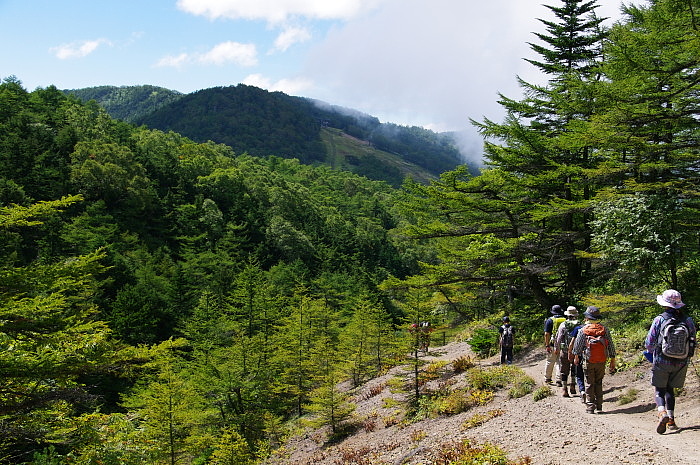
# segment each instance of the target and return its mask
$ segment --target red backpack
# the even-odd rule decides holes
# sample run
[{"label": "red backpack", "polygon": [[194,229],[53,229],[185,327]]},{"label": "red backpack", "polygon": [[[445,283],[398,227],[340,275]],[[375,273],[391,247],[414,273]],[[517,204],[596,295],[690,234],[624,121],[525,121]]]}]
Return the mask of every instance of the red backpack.
[{"label": "red backpack", "polygon": [[599,323],[592,323],[583,327],[583,331],[586,337],[586,359],[588,363],[604,363],[607,359],[607,348],[608,342],[605,336],[605,327]]}]

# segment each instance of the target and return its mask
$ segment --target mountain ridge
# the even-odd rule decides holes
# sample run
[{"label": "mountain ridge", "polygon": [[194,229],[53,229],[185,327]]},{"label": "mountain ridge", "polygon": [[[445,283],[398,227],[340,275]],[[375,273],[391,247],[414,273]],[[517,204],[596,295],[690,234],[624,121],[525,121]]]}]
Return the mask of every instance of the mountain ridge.
[{"label": "mountain ridge", "polygon": [[[235,86],[209,88],[186,94],[154,86],[103,86],[62,91],[83,101],[94,100],[115,118],[154,129],[177,132],[197,142],[213,141],[231,146],[236,153],[246,153],[256,156],[279,156],[285,158],[296,158],[305,164],[324,163],[338,169],[348,170],[372,179],[386,181],[397,188],[406,177],[421,182],[426,182],[465,163],[453,134],[436,132],[415,126],[410,127],[381,122],[377,118],[359,111],[304,97],[290,96],[281,92],[270,92],[256,87],[240,84]],[[347,147],[347,136],[361,142],[355,146]],[[333,151],[336,145],[346,145],[346,150],[341,154]],[[473,174],[478,173],[478,165],[467,163]],[[368,147],[374,151],[370,154],[366,153]]]}]

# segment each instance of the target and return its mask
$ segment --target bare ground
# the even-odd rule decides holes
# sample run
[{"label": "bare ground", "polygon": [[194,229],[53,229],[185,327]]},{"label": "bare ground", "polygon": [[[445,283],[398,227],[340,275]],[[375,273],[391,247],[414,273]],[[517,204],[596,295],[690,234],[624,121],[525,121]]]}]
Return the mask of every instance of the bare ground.
[{"label": "bare ground", "polygon": [[[455,415],[441,417],[403,425],[399,421],[404,410],[395,400],[402,401],[404,394],[397,394],[391,387],[390,380],[406,372],[406,367],[398,367],[361,387],[353,400],[358,405],[354,417],[372,427],[361,428],[353,435],[335,444],[327,444],[328,430],[309,431],[292,439],[268,461],[269,465],[293,464],[297,465],[384,464],[435,464],[439,448],[467,438],[477,443],[491,443],[507,451],[509,458],[538,465],[585,464],[589,465],[628,464],[666,464],[671,463],[700,464],[700,369],[697,362],[689,368],[684,393],[677,398],[676,421],[680,429],[660,435],[656,433],[657,414],[653,399],[653,388],[649,385],[649,364],[605,376],[605,401],[602,414],[588,414],[578,397],[564,398],[554,386],[554,395],[536,402],[531,395],[509,400],[506,391],[499,391],[492,403]],[[514,363],[540,384],[544,365],[544,353],[539,350],[517,353]],[[467,342],[454,342],[431,350],[425,359],[429,361],[443,360],[449,362],[471,353]],[[477,414],[486,414],[500,408],[503,413],[475,427],[466,427],[466,422]],[[619,403],[620,397],[631,389],[638,390],[637,399],[623,405]],[[479,362],[485,366],[498,362],[493,358]]]}]

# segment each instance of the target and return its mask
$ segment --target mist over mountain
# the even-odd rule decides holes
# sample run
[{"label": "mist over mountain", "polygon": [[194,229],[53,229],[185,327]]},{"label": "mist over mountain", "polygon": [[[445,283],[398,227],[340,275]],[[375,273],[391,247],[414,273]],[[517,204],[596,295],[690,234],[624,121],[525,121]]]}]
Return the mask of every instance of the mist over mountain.
[{"label": "mist over mountain", "polygon": [[84,101],[95,100],[113,117],[135,124],[165,131],[174,131],[198,142],[212,141],[229,145],[235,152],[264,157],[273,155],[285,158],[296,158],[305,164],[323,163],[398,186],[408,176],[423,183],[466,162],[475,174],[479,167],[473,162],[468,162],[460,152],[458,133],[437,133],[427,129],[380,122],[378,118],[355,110],[304,97],[290,96],[281,92],[271,92],[252,86],[240,84],[236,86],[210,88],[187,94],[152,86],[100,87],[64,91]]}]

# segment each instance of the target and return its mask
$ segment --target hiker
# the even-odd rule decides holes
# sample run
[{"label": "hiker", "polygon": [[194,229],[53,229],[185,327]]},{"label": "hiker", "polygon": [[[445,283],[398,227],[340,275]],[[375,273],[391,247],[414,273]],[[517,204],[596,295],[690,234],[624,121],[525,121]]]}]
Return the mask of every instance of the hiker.
[{"label": "hiker", "polygon": [[584,369],[586,384],[586,412],[591,413],[602,413],[603,395],[603,379],[605,375],[606,363],[609,359],[609,367],[611,375],[615,370],[615,358],[616,354],[614,344],[609,329],[600,323],[602,317],[598,308],[594,306],[589,306],[584,313],[586,324],[579,329],[573,347],[574,363],[579,364],[585,361]]},{"label": "hiker", "polygon": [[424,351],[427,355],[430,342],[430,335],[433,329],[429,321],[422,321],[419,328],[420,334],[420,349]]},{"label": "hiker", "polygon": [[515,330],[511,324],[508,316],[504,316],[502,320],[503,321],[503,325],[499,327],[499,345],[501,349],[501,364],[512,364],[513,358],[513,348],[514,344]]},{"label": "hiker", "polygon": [[[562,397],[570,397],[570,390],[572,395],[575,395],[576,389],[575,379],[576,369],[569,357],[569,348],[571,340],[571,332],[578,324],[578,310],[573,306],[569,306],[564,313],[566,320],[560,324],[555,337],[555,349],[559,358],[561,382],[562,382]],[[571,373],[571,378],[570,385],[567,387],[567,380]]]},{"label": "hiker", "polygon": [[[553,305],[550,310],[551,316],[546,319],[544,323],[544,341],[546,354],[544,384],[552,384],[552,374],[555,373],[557,380],[557,385],[561,386],[559,358],[554,346],[555,338],[553,336],[558,328],[559,324],[566,320],[560,305]],[[554,371],[556,367],[556,372]]]},{"label": "hiker", "polygon": [[680,292],[669,288],[657,297],[657,303],[663,308],[663,312],[654,318],[645,340],[645,347],[652,358],[651,383],[655,389],[655,402],[657,406],[658,418],[657,433],[662,434],[668,429],[678,429],[674,417],[675,401],[674,389],[683,387],[685,380],[689,361],[694,353],[695,345],[696,327],[691,317],[682,314],[681,308],[685,305],[682,301]]},{"label": "hiker", "polygon": [[585,376],[583,366],[581,363],[577,364],[574,363],[574,358],[573,349],[575,341],[579,331],[584,326],[581,322],[576,326],[574,327],[570,333],[570,341],[568,349],[568,358],[571,363],[572,371],[575,375],[576,384],[577,384],[581,402],[585,404],[586,403],[585,384]]}]

